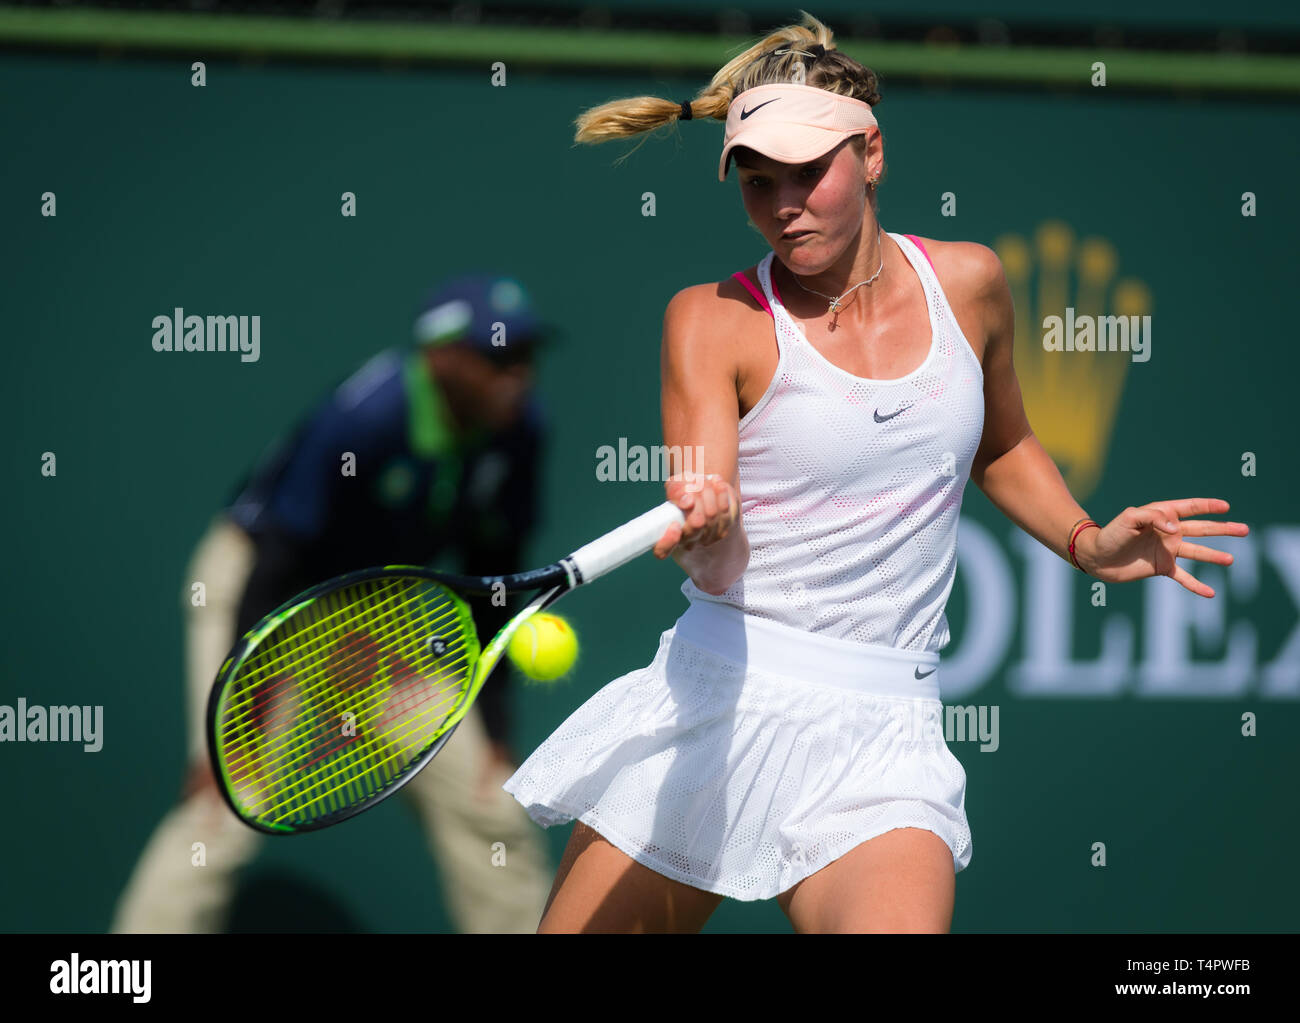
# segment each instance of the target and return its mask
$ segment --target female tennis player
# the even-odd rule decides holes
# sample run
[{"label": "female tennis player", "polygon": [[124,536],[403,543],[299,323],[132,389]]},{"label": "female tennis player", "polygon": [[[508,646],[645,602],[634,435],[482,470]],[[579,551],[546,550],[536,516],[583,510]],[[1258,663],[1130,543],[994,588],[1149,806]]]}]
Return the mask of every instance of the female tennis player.
[{"label": "female tennis player", "polygon": [[1013,367],[1013,304],[998,258],[985,246],[882,232],[875,193],[884,168],[875,74],[833,48],[829,28],[807,14],[728,63],[690,104],[645,97],[603,104],[578,118],[579,142],[628,136],[681,118],[726,119],[719,180],[735,158],[744,209],[772,250],[757,266],[726,281],[685,288],[666,307],[661,363],[665,444],[704,452],[703,474],[674,476],[666,490],[687,515],[654,549],[684,568],[689,609],[664,633],[652,664],[609,683],[566,720],[504,785],[543,827],[577,819],[538,931],[698,931],[722,899],[776,899],[797,932],[948,931],[958,873],[973,852],[964,805],[966,774],[942,738],[938,653],[950,640],[944,609],[953,582],[959,508],[968,476],[1020,528],[1088,574],[1110,583],[1167,574],[1197,595],[1213,597],[1175,558],[1227,565],[1233,558],[1186,538],[1247,533],[1245,525],[1187,518],[1229,510],[1222,499],[1167,500],[1127,508],[1103,528],[1080,507],[1029,427]]}]

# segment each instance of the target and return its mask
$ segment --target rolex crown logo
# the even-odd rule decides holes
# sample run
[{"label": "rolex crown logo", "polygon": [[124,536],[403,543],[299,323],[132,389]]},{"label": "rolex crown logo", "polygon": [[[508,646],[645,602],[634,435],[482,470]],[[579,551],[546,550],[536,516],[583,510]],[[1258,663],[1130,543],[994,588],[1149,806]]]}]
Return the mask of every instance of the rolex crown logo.
[{"label": "rolex crown logo", "polygon": [[[1149,335],[1150,291],[1144,282],[1130,277],[1117,278],[1119,259],[1113,243],[1095,236],[1077,241],[1070,226],[1058,220],[1040,223],[1031,243],[1014,233],[999,237],[993,246],[1003,264],[1015,305],[1015,364],[1027,415],[1037,437],[1060,467],[1073,496],[1085,501],[1098,482],[1109,444],[1123,387],[1134,356],[1127,350],[1110,350],[1103,345],[1087,348],[1094,323],[1109,327],[1128,317],[1145,318]],[[1045,350],[1047,324],[1069,323],[1069,350]],[[1078,332],[1083,342],[1077,351],[1074,346],[1075,323],[1089,328]]]}]

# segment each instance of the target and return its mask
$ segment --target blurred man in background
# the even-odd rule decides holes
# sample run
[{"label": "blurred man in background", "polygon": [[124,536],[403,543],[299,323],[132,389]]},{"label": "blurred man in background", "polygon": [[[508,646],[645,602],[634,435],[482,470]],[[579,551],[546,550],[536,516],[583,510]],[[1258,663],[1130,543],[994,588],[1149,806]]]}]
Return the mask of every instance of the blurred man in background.
[{"label": "blurred man in background", "polygon": [[[452,558],[464,574],[498,574],[519,569],[535,521],[542,427],[540,407],[532,390],[533,350],[549,331],[540,324],[524,289],[512,278],[476,273],[450,280],[425,302],[414,325],[415,346],[381,352],[345,381],[257,467],[206,531],[189,566],[184,595],[190,768],[181,799],[153,834],[117,907],[112,932],[206,933],[223,929],[239,870],[255,856],[262,838],[225,807],[211,771],[203,726],[212,683],[232,644],[259,619],[302,589],[341,573],[382,564],[424,564]],[[514,772],[505,699],[510,666],[504,658],[443,750],[402,790],[414,803],[442,877],[450,914],[462,932],[533,933],[542,914],[552,878],[540,832],[501,784]],[[488,640],[514,611],[478,597],[469,601],[481,640]],[[193,606],[191,586],[204,583],[205,605]],[[494,843],[506,851],[503,865],[493,865]]]}]

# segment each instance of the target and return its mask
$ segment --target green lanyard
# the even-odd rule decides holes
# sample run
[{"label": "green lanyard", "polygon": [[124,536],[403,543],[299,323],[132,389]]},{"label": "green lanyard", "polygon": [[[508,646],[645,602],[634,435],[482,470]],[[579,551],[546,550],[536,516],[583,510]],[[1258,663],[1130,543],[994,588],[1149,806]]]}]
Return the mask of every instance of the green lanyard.
[{"label": "green lanyard", "polygon": [[472,430],[460,445],[453,431],[452,418],[440,388],[435,382],[423,352],[416,350],[408,356],[404,369],[404,383],[409,409],[408,431],[411,450],[418,458],[439,460],[438,470],[429,497],[429,510],[434,523],[444,524],[455,502],[462,478],[466,449],[477,446],[485,438],[482,430]]}]

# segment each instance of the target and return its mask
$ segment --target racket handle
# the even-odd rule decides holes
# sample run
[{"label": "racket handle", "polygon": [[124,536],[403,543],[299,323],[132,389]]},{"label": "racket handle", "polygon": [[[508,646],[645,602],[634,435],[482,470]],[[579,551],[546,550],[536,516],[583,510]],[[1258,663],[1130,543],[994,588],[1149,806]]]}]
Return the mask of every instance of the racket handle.
[{"label": "racket handle", "polygon": [[671,525],[684,523],[685,515],[671,500],[666,502],[629,521],[572,553],[568,559],[580,571],[582,583],[588,583],[635,558],[655,545]]}]

